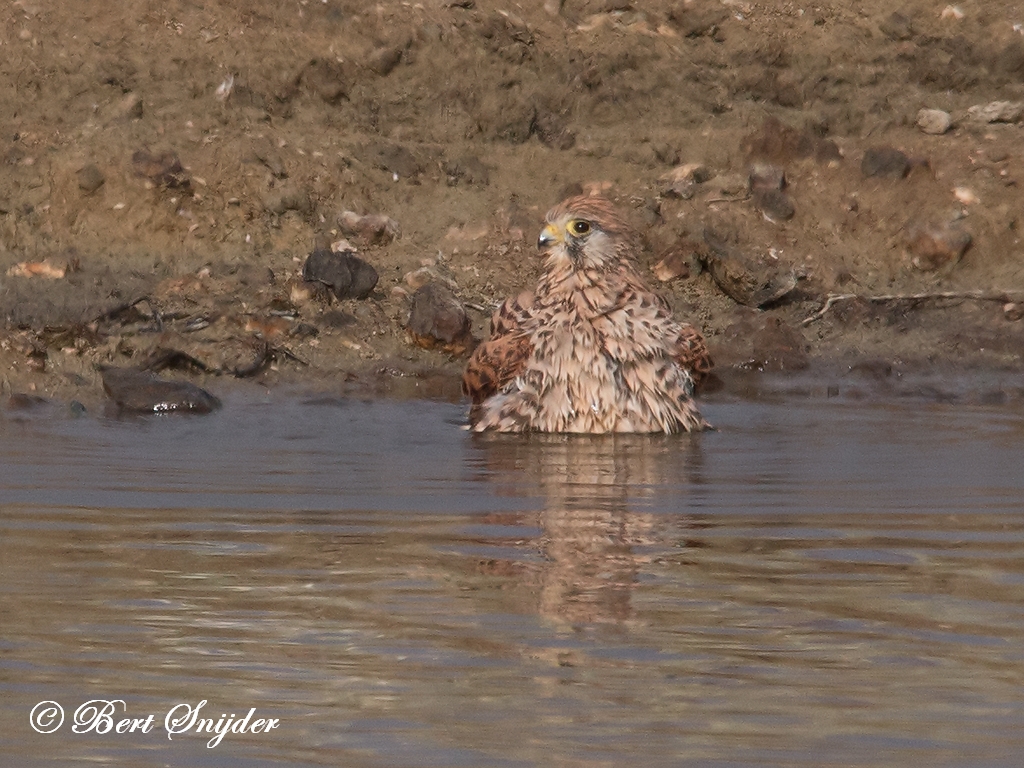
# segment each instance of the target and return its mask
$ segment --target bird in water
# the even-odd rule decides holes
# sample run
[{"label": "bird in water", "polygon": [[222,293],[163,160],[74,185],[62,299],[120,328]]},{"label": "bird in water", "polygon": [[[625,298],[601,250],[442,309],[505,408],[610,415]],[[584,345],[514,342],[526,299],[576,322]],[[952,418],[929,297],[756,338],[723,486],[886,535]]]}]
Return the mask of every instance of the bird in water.
[{"label": "bird in water", "polygon": [[694,403],[694,387],[711,371],[712,363],[703,336],[694,326],[674,320],[667,302],[647,288],[638,271],[636,235],[610,201],[601,196],[569,197],[549,211],[538,244],[545,270],[536,288],[506,300],[493,314],[490,338],[475,348],[463,376],[463,390],[472,400],[470,423],[472,431],[595,433],[629,432],[642,433],[697,431],[708,427]]}]

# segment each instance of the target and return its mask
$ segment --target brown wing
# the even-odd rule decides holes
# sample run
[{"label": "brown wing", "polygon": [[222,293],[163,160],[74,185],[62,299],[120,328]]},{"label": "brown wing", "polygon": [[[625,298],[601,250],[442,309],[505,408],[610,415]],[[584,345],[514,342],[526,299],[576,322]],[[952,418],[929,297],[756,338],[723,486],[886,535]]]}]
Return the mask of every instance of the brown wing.
[{"label": "brown wing", "polygon": [[682,324],[675,348],[674,357],[678,363],[689,371],[694,382],[695,387],[699,387],[707,378],[713,367],[713,362],[708,350],[704,337],[694,326],[687,324]]},{"label": "brown wing", "polygon": [[479,404],[494,394],[522,372],[532,351],[532,346],[526,334],[514,334],[491,339],[480,344],[473,353],[464,372],[462,385],[464,393],[469,396],[474,404]]},{"label": "brown wing", "polygon": [[497,392],[522,371],[532,351],[532,346],[523,325],[530,315],[534,299],[532,292],[526,291],[502,303],[491,317],[491,338],[479,345],[472,354],[463,375],[463,391],[477,405]]}]

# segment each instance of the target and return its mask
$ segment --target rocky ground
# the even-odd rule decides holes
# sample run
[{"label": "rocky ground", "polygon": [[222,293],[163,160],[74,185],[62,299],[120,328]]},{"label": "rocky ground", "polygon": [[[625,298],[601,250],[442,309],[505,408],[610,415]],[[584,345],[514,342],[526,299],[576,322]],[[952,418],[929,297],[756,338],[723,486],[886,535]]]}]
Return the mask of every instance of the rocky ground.
[{"label": "rocky ground", "polygon": [[[101,0],[79,5],[20,0],[0,8],[0,361],[5,395],[24,393],[93,407],[103,401],[102,366],[145,369],[221,391],[234,381],[317,389],[458,397],[458,375],[471,342],[458,314],[467,311],[472,337],[484,336],[491,307],[537,279],[535,243],[544,211],[570,190],[600,189],[629,209],[646,238],[643,265],[678,314],[701,325],[710,339],[724,386],[746,386],[759,371],[783,370],[830,381],[896,381],[909,372],[996,371],[1014,382],[1024,346],[1024,252],[1020,232],[1024,198],[1024,14],[1017,3],[975,0],[948,7],[924,0],[858,3],[720,0],[370,1],[354,0]],[[369,292],[342,279],[303,280],[306,258],[319,248],[322,262],[343,239],[378,276]],[[408,328],[416,290],[426,283],[431,301]]]}]

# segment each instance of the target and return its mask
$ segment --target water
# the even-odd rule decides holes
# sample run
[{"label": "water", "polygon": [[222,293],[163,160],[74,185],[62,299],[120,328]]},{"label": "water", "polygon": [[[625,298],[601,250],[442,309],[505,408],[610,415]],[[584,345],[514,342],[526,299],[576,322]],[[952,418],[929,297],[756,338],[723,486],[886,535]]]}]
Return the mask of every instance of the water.
[{"label": "water", "polygon": [[[461,430],[463,408],[447,403],[306,399],[274,395],[264,400],[237,398],[212,417],[114,420],[7,414],[0,420],[0,747],[4,765],[106,764],[141,766],[1017,766],[1024,751],[1024,413],[1018,408],[790,399],[779,402],[712,401],[704,412],[721,430],[694,438],[480,438]],[[215,748],[192,729],[168,739],[163,718],[174,706],[207,700],[199,717],[277,718],[270,732],[226,734]],[[92,699],[117,700],[115,719],[154,717],[149,733],[73,733],[75,709]],[[61,704],[66,721],[50,735],[33,731],[29,712],[44,699]]]}]

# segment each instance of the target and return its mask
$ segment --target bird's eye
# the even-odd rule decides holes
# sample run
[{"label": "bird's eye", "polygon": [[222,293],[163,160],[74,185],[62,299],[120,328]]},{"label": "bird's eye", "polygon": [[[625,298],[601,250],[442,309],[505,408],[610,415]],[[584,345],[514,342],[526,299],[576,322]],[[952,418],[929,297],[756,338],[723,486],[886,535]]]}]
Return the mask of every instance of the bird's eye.
[{"label": "bird's eye", "polygon": [[577,235],[586,235],[591,229],[590,223],[584,220],[575,220],[570,224],[570,228],[573,233]]}]

